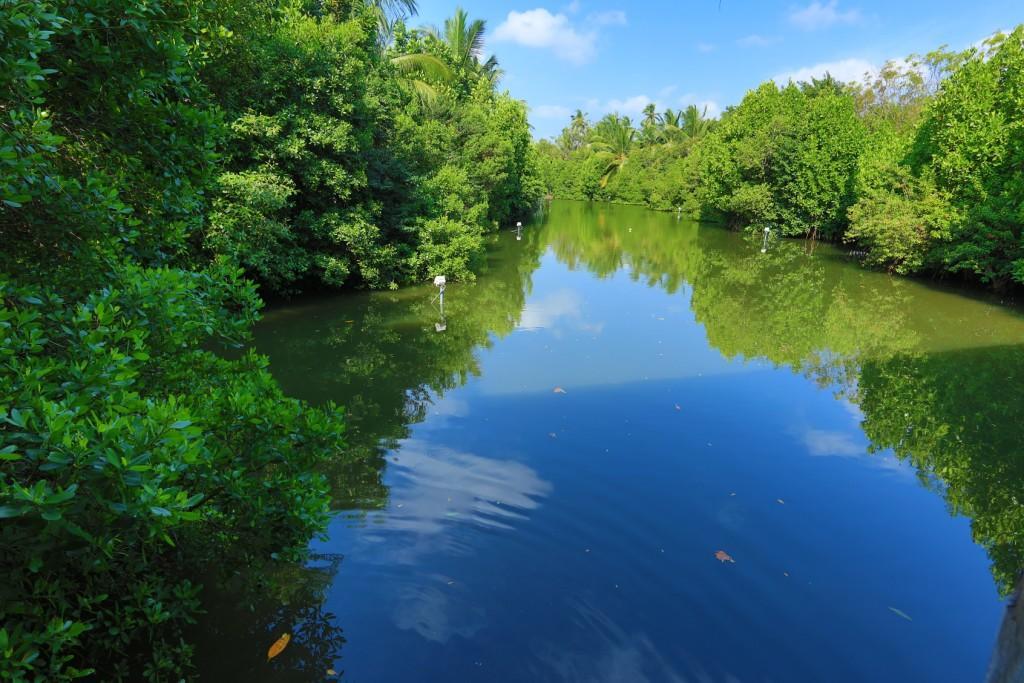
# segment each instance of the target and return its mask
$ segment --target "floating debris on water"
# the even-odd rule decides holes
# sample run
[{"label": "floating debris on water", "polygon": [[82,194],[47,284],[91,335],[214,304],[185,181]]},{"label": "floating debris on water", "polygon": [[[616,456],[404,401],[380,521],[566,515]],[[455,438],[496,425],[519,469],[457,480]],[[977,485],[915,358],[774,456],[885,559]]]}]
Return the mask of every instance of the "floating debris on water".
[{"label": "floating debris on water", "polygon": [[908,614],[897,608],[890,606],[887,608],[895,614],[908,621],[914,621]]}]

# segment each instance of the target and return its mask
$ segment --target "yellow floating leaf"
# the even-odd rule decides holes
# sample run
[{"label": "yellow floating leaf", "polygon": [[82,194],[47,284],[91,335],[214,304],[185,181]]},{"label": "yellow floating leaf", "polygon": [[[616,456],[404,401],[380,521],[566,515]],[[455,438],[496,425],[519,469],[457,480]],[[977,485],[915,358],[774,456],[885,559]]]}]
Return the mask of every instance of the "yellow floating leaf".
[{"label": "yellow floating leaf", "polygon": [[724,563],[735,563],[735,561],[728,553],[723,550],[719,550],[715,552],[715,558]]},{"label": "yellow floating leaf", "polygon": [[289,633],[285,633],[276,641],[272,644],[268,650],[267,657],[268,661],[277,656],[284,650],[290,641],[291,637]]},{"label": "yellow floating leaf", "polygon": [[332,676],[333,676],[337,675],[337,672],[333,669],[330,668],[326,670],[327,675]]}]

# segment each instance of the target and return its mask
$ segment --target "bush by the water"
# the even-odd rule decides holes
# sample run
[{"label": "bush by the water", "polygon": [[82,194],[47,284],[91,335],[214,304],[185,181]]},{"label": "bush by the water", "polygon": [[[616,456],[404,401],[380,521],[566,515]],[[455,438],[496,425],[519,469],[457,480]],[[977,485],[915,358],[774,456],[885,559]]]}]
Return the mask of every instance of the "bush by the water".
[{"label": "bush by the water", "polygon": [[187,628],[203,610],[203,582],[217,582],[244,571],[255,587],[281,565],[298,560],[327,518],[330,495],[317,466],[326,459],[347,458],[342,411],[330,405],[315,409],[283,396],[261,357],[242,349],[261,305],[256,286],[285,294],[322,286],[390,287],[439,273],[469,279],[481,261],[488,230],[527,211],[540,194],[523,104],[498,91],[496,64],[479,60],[474,36],[484,29],[460,13],[443,34],[405,29],[375,3],[236,0],[65,0],[17,2],[0,2],[0,84],[4,101],[0,135],[0,567],[0,679],[16,681],[179,679],[188,675],[192,651]]},{"label": "bush by the water", "polygon": [[781,87],[768,81],[716,119],[707,119],[695,106],[684,112],[647,110],[640,125],[613,114],[592,126],[579,111],[558,139],[536,143],[545,190],[556,197],[641,203],[657,209],[682,209],[693,215],[739,227],[774,227],[786,235],[803,235],[847,242],[866,254],[867,264],[902,273],[955,273],[997,289],[1024,282],[1024,186],[1019,169],[1024,153],[1024,26],[963,52],[938,51],[887,64],[860,84],[840,83],[830,77]]}]

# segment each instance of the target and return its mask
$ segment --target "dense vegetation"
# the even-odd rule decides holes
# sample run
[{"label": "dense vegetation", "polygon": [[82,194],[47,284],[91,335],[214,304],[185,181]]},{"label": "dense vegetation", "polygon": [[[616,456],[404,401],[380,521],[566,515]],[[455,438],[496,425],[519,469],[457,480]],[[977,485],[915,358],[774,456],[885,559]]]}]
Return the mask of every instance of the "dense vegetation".
[{"label": "dense vegetation", "polygon": [[962,53],[939,51],[888,64],[861,84],[841,84],[830,77],[781,87],[770,81],[749,92],[740,104],[710,122],[693,106],[683,114],[649,108],[638,128],[627,118],[612,114],[592,126],[579,111],[558,139],[538,142],[539,163],[547,191],[556,197],[641,203],[659,209],[676,209],[736,227],[775,228],[783,234],[848,242],[864,254],[865,263],[900,273],[957,273],[997,289],[1024,282],[1024,183],[1019,170],[1024,146],[1024,33],[1024,26]]},{"label": "dense vegetation", "polygon": [[293,293],[308,287],[386,287],[443,273],[468,279],[481,264],[487,230],[526,211],[539,194],[523,105],[498,92],[496,62],[479,58],[484,26],[458,11],[442,30],[410,30],[394,17],[414,4],[239,0],[125,0],[25,1],[0,2],[0,235],[0,572],[0,679],[54,681],[78,678],[177,680],[187,674],[193,649],[185,630],[200,611],[203,595],[196,579],[227,580],[244,568],[255,592],[266,593],[265,575],[300,555],[327,518],[331,489],[317,467],[326,459],[349,458],[340,411],[330,404],[315,409],[285,397],[256,354],[217,355],[214,350],[245,345],[261,304],[257,291]]}]

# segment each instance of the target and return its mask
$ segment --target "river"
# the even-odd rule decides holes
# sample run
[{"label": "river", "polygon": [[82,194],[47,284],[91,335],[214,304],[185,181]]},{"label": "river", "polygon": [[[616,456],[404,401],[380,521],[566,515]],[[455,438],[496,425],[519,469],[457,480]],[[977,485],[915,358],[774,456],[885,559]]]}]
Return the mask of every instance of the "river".
[{"label": "river", "polygon": [[[350,449],[328,470],[337,512],[324,538],[312,541],[313,560],[268,595],[265,610],[214,609],[199,654],[203,680],[345,681],[982,681],[1011,586],[1024,557],[1024,400],[1024,318],[1022,311],[983,294],[865,271],[836,247],[772,240],[764,254],[761,240],[634,207],[554,202],[532,224],[496,237],[488,269],[475,283],[448,285],[442,312],[433,286],[305,300],[269,309],[255,339],[287,394],[316,403],[335,401],[347,408]],[[265,649],[284,631],[293,635],[289,648],[268,664]]]}]

